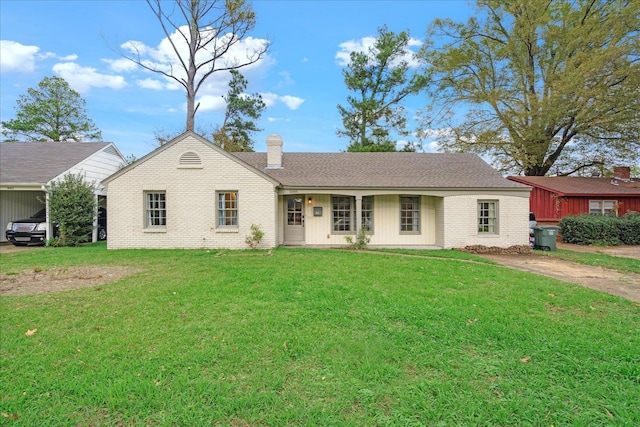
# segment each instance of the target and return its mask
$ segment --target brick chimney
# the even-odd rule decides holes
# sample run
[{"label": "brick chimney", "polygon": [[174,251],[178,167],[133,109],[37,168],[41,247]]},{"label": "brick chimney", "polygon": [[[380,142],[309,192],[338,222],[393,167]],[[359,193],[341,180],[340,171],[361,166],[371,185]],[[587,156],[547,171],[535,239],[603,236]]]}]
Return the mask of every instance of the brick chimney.
[{"label": "brick chimney", "polygon": [[616,179],[625,180],[630,180],[630,167],[626,166],[618,166],[614,167],[614,176]]},{"label": "brick chimney", "polygon": [[283,142],[281,137],[277,134],[272,134],[267,137],[266,141],[267,149],[267,169],[277,169],[282,168],[282,150]]}]

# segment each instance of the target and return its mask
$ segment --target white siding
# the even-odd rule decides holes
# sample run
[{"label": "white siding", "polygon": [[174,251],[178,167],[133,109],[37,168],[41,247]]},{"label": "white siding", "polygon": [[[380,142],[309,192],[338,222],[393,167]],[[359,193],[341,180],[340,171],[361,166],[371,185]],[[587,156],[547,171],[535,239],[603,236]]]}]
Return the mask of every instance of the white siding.
[{"label": "white siding", "polygon": [[0,190],[0,219],[1,233],[0,242],[6,242],[5,231],[8,222],[20,219],[28,218],[46,206],[40,199],[44,200],[45,194],[43,191],[34,191]]},{"label": "white siding", "polygon": [[[371,246],[431,246],[436,244],[436,197],[421,196],[420,217],[420,234],[400,234],[400,216],[399,195],[374,195],[373,210],[374,225],[370,243]],[[333,234],[332,229],[332,214],[331,195],[326,194],[308,195],[312,197],[313,205],[306,205],[306,245],[343,245],[347,243],[344,237],[350,234]],[[313,217],[313,207],[323,207],[323,217]]]},{"label": "white siding", "polygon": [[53,180],[63,178],[66,174],[70,173],[75,175],[79,174],[84,175],[87,182],[95,184],[97,189],[96,193],[102,195],[106,195],[106,191],[100,182],[120,169],[125,166],[125,162],[117,155],[110,152],[107,148],[89,157],[63,173]]},{"label": "white siding", "polygon": [[[136,165],[121,175],[114,178],[108,185],[109,238],[108,249],[133,248],[229,248],[236,249],[247,248],[244,238],[250,234],[250,225],[259,224],[265,234],[260,248],[276,247],[278,229],[276,222],[277,197],[273,183],[243,166],[210,146],[193,137],[188,137]],[[238,206],[239,226],[236,232],[224,232],[216,227],[216,191],[238,191]],[[145,228],[145,191],[166,191],[167,225],[163,232],[151,232]],[[179,157],[186,152],[195,152],[201,159],[202,167],[194,168],[179,167]]]}]

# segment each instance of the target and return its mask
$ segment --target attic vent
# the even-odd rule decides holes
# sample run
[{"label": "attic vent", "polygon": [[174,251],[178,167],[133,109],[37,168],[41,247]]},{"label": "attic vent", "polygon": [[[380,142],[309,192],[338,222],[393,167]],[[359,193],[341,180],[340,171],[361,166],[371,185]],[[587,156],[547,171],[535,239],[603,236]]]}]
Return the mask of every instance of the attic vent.
[{"label": "attic vent", "polygon": [[202,167],[201,160],[198,154],[194,152],[187,152],[182,154],[179,160],[179,167]]},{"label": "attic vent", "polygon": [[119,155],[117,151],[114,147],[110,145],[104,151],[104,153],[116,156],[120,156]]}]

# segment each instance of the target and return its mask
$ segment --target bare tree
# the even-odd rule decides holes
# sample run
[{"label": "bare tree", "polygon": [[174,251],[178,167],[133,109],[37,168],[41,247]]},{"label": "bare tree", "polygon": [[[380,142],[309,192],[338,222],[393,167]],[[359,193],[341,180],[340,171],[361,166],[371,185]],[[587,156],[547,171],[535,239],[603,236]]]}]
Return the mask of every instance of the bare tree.
[{"label": "bare tree", "polygon": [[[167,68],[143,59],[143,54],[139,45],[134,42],[126,45],[132,53],[121,55],[147,70],[160,74],[175,81],[186,89],[187,106],[186,130],[194,130],[195,116],[198,107],[195,103],[196,96],[205,81],[215,72],[238,69],[259,61],[268,51],[269,43],[263,43],[252,49],[244,51],[244,57],[231,57],[231,48],[246,37],[255,27],[256,17],[251,4],[244,0],[174,0],[170,2],[159,0],[146,0],[149,6],[159,22],[168,42],[176,56],[176,62]],[[181,49],[185,44],[187,49]]]}]

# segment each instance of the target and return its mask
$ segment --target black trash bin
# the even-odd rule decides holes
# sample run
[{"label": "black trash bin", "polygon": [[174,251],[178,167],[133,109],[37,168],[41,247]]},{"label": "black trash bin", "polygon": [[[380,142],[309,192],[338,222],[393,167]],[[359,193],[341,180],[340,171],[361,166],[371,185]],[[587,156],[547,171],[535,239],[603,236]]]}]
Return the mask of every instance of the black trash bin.
[{"label": "black trash bin", "polygon": [[555,226],[537,226],[533,227],[534,233],[534,249],[540,249],[548,251],[556,251],[556,239],[558,235],[559,227]]}]

